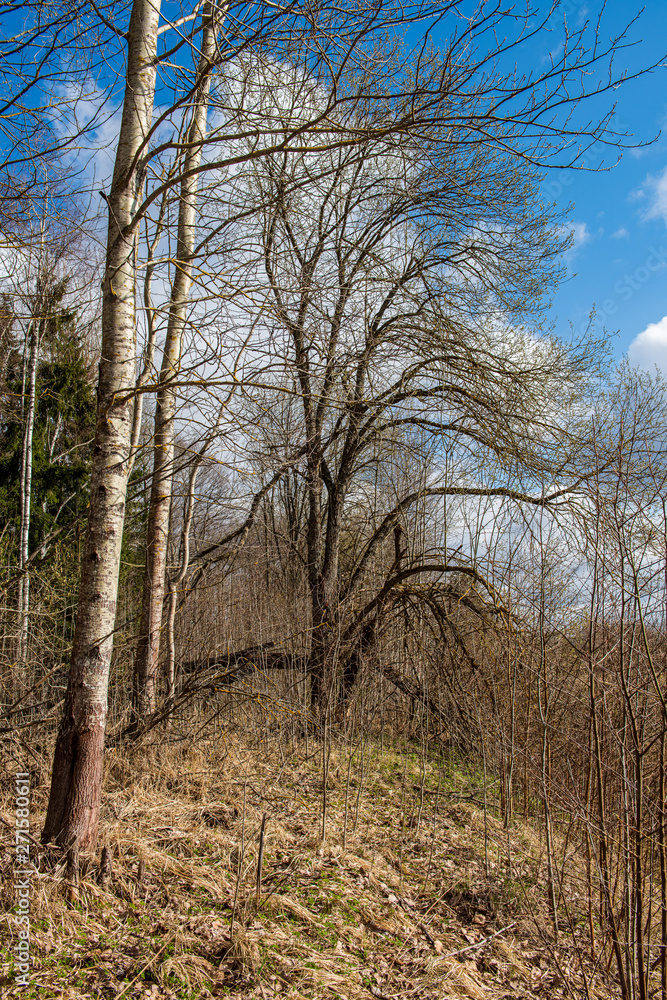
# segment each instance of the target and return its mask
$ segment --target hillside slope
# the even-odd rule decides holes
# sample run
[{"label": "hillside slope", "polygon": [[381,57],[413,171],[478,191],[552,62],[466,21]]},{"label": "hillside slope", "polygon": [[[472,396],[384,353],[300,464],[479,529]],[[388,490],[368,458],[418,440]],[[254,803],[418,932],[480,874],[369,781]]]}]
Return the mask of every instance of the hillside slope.
[{"label": "hillside slope", "polygon": [[[16,986],[8,952],[15,929],[9,914],[2,918],[3,992],[6,997],[239,997],[348,998],[457,998],[610,997],[619,995],[604,970],[589,965],[581,875],[572,845],[562,845],[567,862],[558,895],[561,930],[557,944],[546,903],[545,862],[531,826],[515,823],[508,832],[493,815],[491,790],[478,778],[416,746],[384,748],[373,742],[351,751],[346,747],[264,746],[249,749],[231,738],[189,750],[150,746],[109,754],[99,843],[112,854],[112,872],[100,885],[99,858],[83,860],[78,889],[68,886],[64,860],[42,860],[31,885],[33,975],[30,987]],[[13,810],[9,779],[3,783],[3,908],[7,914],[14,905],[11,875],[13,856],[8,827]],[[34,774],[31,832],[38,837],[48,785],[45,767]],[[259,837],[263,815],[266,819],[260,885],[257,889]]]}]

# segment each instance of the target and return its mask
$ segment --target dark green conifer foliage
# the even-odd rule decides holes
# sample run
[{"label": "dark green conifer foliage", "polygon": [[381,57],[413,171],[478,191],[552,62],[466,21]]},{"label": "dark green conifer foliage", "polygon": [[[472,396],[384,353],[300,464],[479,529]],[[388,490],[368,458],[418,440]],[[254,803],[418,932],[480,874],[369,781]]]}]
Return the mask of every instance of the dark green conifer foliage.
[{"label": "dark green conifer foliage", "polygon": [[[34,551],[52,531],[82,512],[87,504],[89,467],[95,416],[92,376],[86,361],[82,338],[77,328],[77,312],[64,304],[67,288],[67,279],[52,282],[39,295],[46,308],[30,322],[40,324],[40,360],[37,377],[37,404],[33,443],[33,468],[30,537],[30,552]],[[11,300],[6,296],[0,306],[0,520],[13,537],[17,534],[20,521],[20,478],[22,431],[23,351],[17,335]]]}]

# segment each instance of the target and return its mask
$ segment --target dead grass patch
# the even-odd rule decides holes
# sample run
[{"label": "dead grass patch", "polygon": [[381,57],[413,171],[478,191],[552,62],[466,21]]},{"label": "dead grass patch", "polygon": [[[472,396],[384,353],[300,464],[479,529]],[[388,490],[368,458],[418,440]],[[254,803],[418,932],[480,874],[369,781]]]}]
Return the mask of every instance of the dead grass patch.
[{"label": "dead grass patch", "polygon": [[[415,753],[406,762],[399,751],[368,744],[361,773],[358,756],[348,774],[348,748],[334,747],[330,755],[326,839],[321,838],[322,806],[321,755],[313,745],[290,752],[276,743],[252,751],[228,733],[224,742],[169,748],[156,742],[108,754],[99,842],[111,850],[114,865],[108,885],[98,885],[99,856],[87,858],[75,904],[69,903],[63,863],[42,856],[31,883],[33,979],[28,990],[14,986],[10,953],[15,927],[7,915],[1,921],[4,996],[93,998],[132,997],[204,998],[221,996],[319,998],[470,998],[474,999],[583,996],[571,941],[553,948],[538,930],[548,926],[539,840],[519,826],[508,835],[491,813],[484,817],[474,779],[462,773],[445,782],[432,761],[426,769]],[[13,908],[11,841],[3,828],[2,857],[4,910]],[[32,832],[38,836],[47,794],[45,765],[33,790]],[[616,995],[599,971],[587,970],[588,995],[595,999]],[[258,906],[256,890],[259,827],[267,813],[265,851]],[[2,814],[11,817],[10,787],[3,787]],[[570,970],[567,983],[560,978],[559,968]],[[493,937],[511,921],[512,931]]]}]

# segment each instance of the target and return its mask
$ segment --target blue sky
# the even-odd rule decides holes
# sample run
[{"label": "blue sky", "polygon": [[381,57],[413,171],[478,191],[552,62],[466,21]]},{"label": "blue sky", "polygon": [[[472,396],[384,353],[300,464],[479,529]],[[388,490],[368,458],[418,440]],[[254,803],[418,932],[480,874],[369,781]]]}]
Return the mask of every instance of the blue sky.
[{"label": "blue sky", "polygon": [[[504,73],[540,73],[549,68],[550,58],[561,54],[565,22],[570,33],[583,30],[589,47],[594,40],[594,24],[600,19],[599,41],[604,44],[629,29],[614,58],[614,77],[632,76],[657,63],[659,67],[575,107],[573,121],[581,125],[602,118],[616,106],[612,127],[625,137],[625,143],[638,146],[624,151],[598,144],[586,155],[585,164],[595,170],[551,169],[545,172],[542,187],[543,198],[565,211],[575,240],[564,261],[568,273],[555,295],[545,321],[564,339],[587,330],[593,312],[596,333],[608,332],[616,359],[628,353],[632,362],[653,371],[655,364],[667,373],[667,60],[667,0],[562,0],[558,0],[558,9],[535,37],[513,48],[496,67]],[[502,6],[503,11],[517,15],[513,26],[511,17],[502,18],[500,39],[520,30],[528,5],[533,27],[548,16],[554,0],[518,0]],[[443,48],[454,25],[461,25],[460,13],[471,13],[478,4],[462,0],[455,12],[433,30],[434,43]],[[418,28],[414,25],[407,36],[416,43]],[[595,71],[586,82],[589,89],[595,88]],[[490,2],[481,6],[488,12],[496,6]],[[493,44],[493,38],[487,36],[481,46]]]},{"label": "blue sky", "polygon": [[[652,369],[654,362],[667,373],[667,68],[663,67],[625,85],[591,104],[591,113],[607,111],[615,101],[617,106],[615,122],[619,130],[633,134],[637,142],[647,142],[662,132],[654,142],[643,148],[625,151],[619,164],[606,172],[548,171],[544,181],[544,194],[563,208],[572,203],[570,216],[576,241],[567,258],[568,276],[556,295],[550,315],[557,331],[567,337],[571,323],[576,332],[586,327],[592,308],[597,311],[596,326],[616,335],[613,342],[616,358],[629,351],[631,361]],[[648,0],[629,37],[637,44],[619,53],[616,66],[633,72],[658,60],[667,52],[667,0]],[[606,35],[622,29],[643,7],[639,4],[610,0],[606,10]],[[569,21],[574,27],[600,10],[599,2],[579,3],[572,0],[567,4]],[[535,47],[534,60],[546,59],[551,39],[544,34]],[[616,157],[611,150],[606,157],[611,164]]]},{"label": "blue sky", "polygon": [[[535,38],[515,49],[501,64],[502,71],[544,71],[552,55],[561,53],[564,19],[571,33],[589,24],[587,38],[593,42],[592,26],[602,12],[600,41],[618,36],[632,21],[624,46],[617,51],[614,66],[617,77],[625,71],[630,75],[661,61],[661,67],[575,108],[575,121],[581,123],[602,117],[616,104],[614,128],[642,147],[626,150],[616,166],[619,150],[600,146],[587,156],[586,164],[597,167],[601,161],[611,170],[548,170],[543,179],[543,196],[563,210],[571,206],[568,216],[575,243],[566,256],[567,275],[556,294],[546,319],[563,338],[584,332],[594,309],[597,333],[605,329],[611,337],[615,358],[628,353],[632,362],[653,371],[655,363],[667,373],[667,65],[667,0],[606,0],[561,0],[558,12]],[[528,4],[537,17],[549,14],[550,0],[533,0]],[[527,6],[520,1],[504,7],[522,16]],[[443,42],[435,30],[434,42]],[[449,30],[450,21],[441,30]]]},{"label": "blue sky", "polygon": [[[631,360],[650,368],[655,362],[667,372],[667,67],[633,80],[577,110],[581,121],[604,114],[616,103],[615,126],[646,146],[624,152],[620,164],[605,172],[553,170],[546,173],[543,184],[544,197],[564,209],[571,203],[569,217],[576,241],[566,260],[568,276],[557,292],[548,318],[559,334],[568,337],[571,325],[577,333],[587,326],[592,309],[597,311],[596,325],[612,334],[616,358],[629,351]],[[607,0],[603,22],[603,37],[619,33],[636,15],[640,15],[628,34],[634,45],[617,53],[616,72],[626,69],[632,73],[661,59],[667,51],[667,0],[648,0],[642,5],[632,0]],[[552,19],[551,28],[517,51],[516,60],[520,71],[543,68],[562,40],[563,13],[572,30],[599,15],[603,0],[562,0],[561,12]],[[531,8],[544,12],[549,9],[549,0],[531,0]],[[613,148],[605,154],[606,163],[613,164],[618,156]],[[526,10],[521,0],[513,6],[517,14]],[[504,68],[512,68],[514,55]],[[415,39],[416,26],[408,33]]]}]

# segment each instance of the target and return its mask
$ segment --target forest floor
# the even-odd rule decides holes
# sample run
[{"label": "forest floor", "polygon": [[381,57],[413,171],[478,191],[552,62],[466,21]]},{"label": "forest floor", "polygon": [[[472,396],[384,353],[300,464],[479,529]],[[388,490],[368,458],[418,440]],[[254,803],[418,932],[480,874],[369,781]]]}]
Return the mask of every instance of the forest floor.
[{"label": "forest floor", "polygon": [[[15,942],[13,871],[13,772],[21,765],[7,757],[0,803],[2,822],[2,992],[6,998],[203,998],[207,997],[272,998],[464,998],[611,997],[619,995],[603,969],[589,963],[583,870],[571,843],[561,847],[568,862],[558,889],[562,930],[556,943],[547,902],[545,856],[533,827],[515,820],[504,830],[484,779],[417,743],[330,747],[327,760],[321,747],[303,742],[246,747],[236,738],[219,735],[215,742],[164,746],[158,744],[108,753],[97,855],[83,862],[77,890],[69,885],[63,859],[40,864],[31,877],[31,950],[33,969],[28,986],[17,984],[10,950]],[[31,834],[38,839],[48,790],[48,751],[32,754]],[[113,859],[107,884],[99,884],[100,851],[105,845]],[[266,816],[260,883],[257,887],[261,817]]]}]

